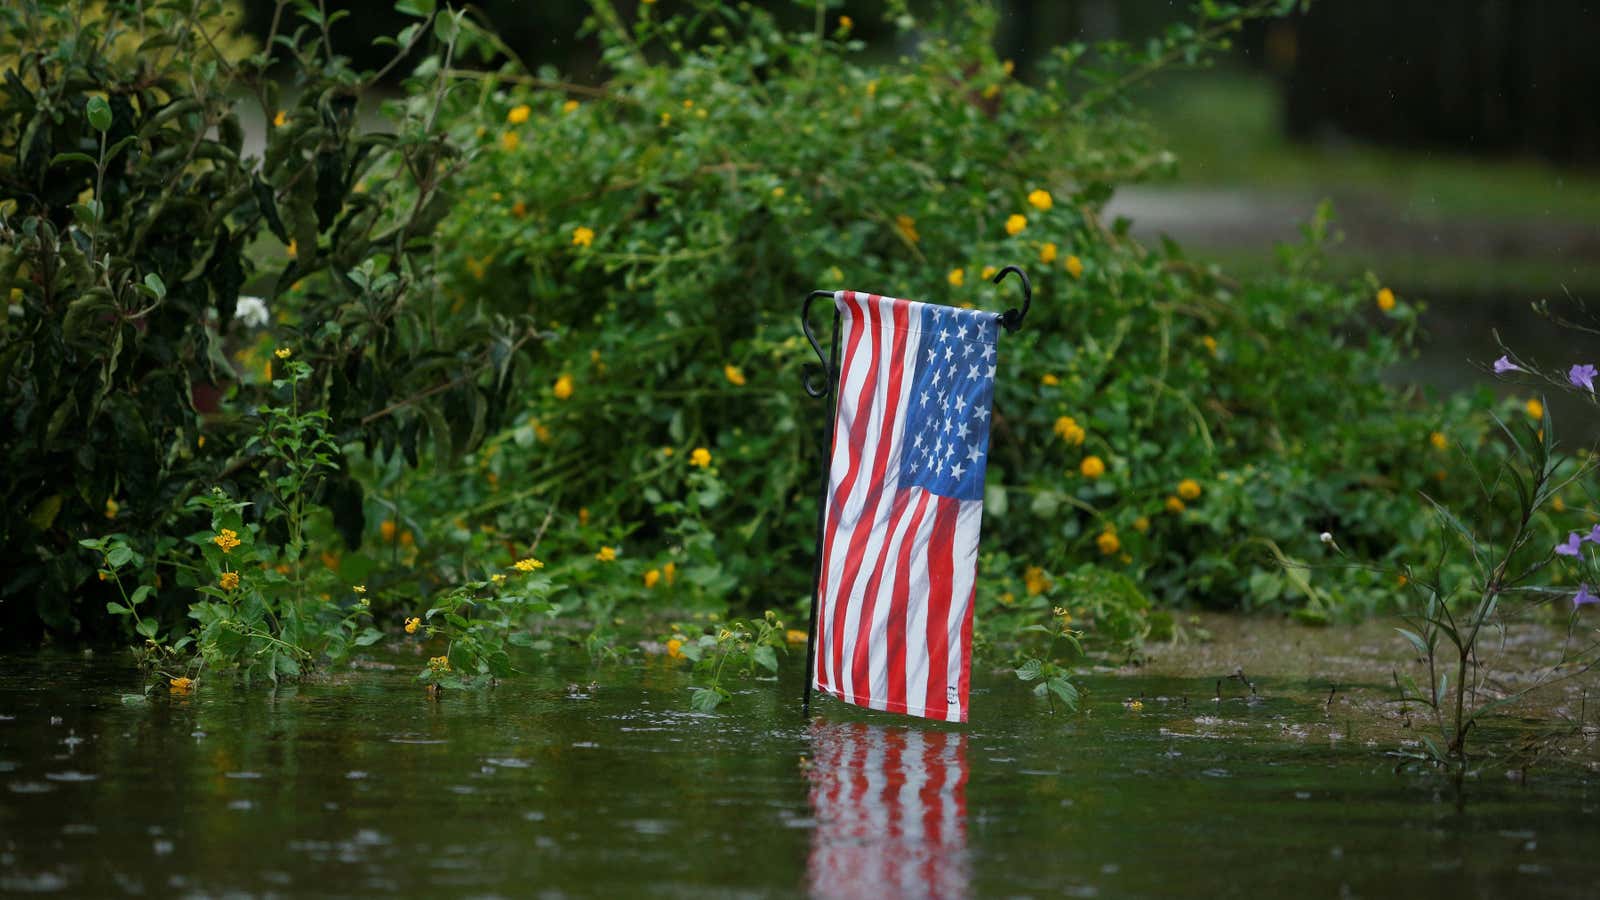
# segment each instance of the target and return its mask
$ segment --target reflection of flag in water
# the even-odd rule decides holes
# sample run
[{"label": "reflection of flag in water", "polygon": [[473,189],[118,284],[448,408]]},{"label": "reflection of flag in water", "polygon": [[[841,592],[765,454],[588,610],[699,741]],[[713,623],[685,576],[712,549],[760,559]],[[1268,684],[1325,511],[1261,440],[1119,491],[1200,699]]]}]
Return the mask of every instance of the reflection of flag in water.
[{"label": "reflection of flag in water", "polygon": [[813,762],[810,771],[810,801],[816,822],[808,868],[811,893],[820,897],[888,898],[904,896],[959,897],[968,894],[965,818],[966,755],[964,734],[883,727],[864,723],[817,723],[812,728]]},{"label": "reflection of flag in water", "polygon": [[972,608],[1000,315],[848,292],[836,293],[842,353],[822,552],[815,687],[853,704],[950,721],[967,721]]}]

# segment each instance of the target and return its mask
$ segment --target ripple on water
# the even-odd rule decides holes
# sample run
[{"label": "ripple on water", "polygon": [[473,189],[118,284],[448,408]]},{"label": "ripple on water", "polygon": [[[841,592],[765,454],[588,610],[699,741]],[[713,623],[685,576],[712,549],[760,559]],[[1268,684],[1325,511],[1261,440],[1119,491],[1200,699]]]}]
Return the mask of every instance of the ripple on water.
[{"label": "ripple on water", "polygon": [[14,793],[21,794],[39,794],[51,792],[56,789],[51,785],[40,782],[14,782],[8,785],[9,790]]},{"label": "ripple on water", "polygon": [[99,776],[95,774],[80,772],[73,770],[54,773],[46,773],[45,778],[51,781],[71,783],[80,782],[91,782],[97,780]]}]

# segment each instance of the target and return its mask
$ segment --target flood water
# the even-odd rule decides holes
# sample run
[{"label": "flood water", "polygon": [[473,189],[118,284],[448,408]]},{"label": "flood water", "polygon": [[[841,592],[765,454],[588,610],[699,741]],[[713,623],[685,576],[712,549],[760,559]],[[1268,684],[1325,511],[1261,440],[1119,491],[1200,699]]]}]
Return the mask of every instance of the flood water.
[{"label": "flood water", "polygon": [[[1087,676],[1084,711],[1055,715],[1007,673],[976,672],[970,725],[948,726],[853,710],[823,697],[799,714],[800,654],[791,655],[779,681],[735,681],[734,699],[713,715],[688,711],[688,674],[661,661],[593,668],[580,656],[544,663],[492,690],[430,700],[411,680],[414,659],[275,690],[206,679],[189,695],[125,701],[141,684],[126,656],[52,653],[6,658],[0,669],[0,894],[36,892],[84,896],[355,895],[601,897],[635,896],[1362,897],[1594,897],[1600,894],[1600,789],[1592,749],[1518,777],[1485,766],[1458,787],[1436,771],[1395,772],[1392,750],[1405,732],[1384,702],[1382,670],[1349,662],[1395,649],[1385,641],[1364,650],[1345,633],[1302,630],[1307,664],[1251,673],[1255,698],[1237,681],[1217,682],[1233,661],[1272,666],[1246,647],[1175,648],[1148,670]],[[1317,662],[1319,634],[1344,643],[1324,653],[1337,672]]]}]

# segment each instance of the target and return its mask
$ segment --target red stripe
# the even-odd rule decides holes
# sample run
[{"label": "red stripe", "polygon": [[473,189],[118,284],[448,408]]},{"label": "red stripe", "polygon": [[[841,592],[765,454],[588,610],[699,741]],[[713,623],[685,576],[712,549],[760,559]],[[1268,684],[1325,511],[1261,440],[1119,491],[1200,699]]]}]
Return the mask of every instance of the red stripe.
[{"label": "red stripe", "polygon": [[896,574],[895,586],[886,620],[888,666],[887,697],[890,709],[900,712],[907,710],[906,681],[906,620],[910,602],[911,560],[915,541],[932,493],[919,489],[919,499],[905,534],[895,566]]},{"label": "red stripe", "polygon": [[[847,602],[859,577],[866,544],[874,531],[873,525],[886,478],[894,439],[894,426],[897,421],[907,339],[906,332],[907,307],[898,304],[892,311],[894,329],[886,408],[883,414],[872,482],[867,492],[873,519],[862,523],[852,538],[850,553],[839,596],[843,602]],[[871,626],[894,527],[909,501],[906,492],[898,490],[892,500],[887,530],[883,534],[879,555],[864,594],[852,654],[853,692],[857,703],[868,705],[872,702],[869,664],[869,651],[874,642]],[[900,461],[897,457],[892,463],[898,468]]]},{"label": "red stripe", "polygon": [[[832,651],[836,688],[843,689],[841,674],[844,664],[845,628],[850,597],[860,572],[866,544],[872,533],[877,508],[881,502],[888,443],[892,441],[892,427],[898,399],[898,387],[903,368],[902,361],[905,338],[903,327],[907,308],[898,303],[891,312],[897,327],[891,338],[891,357],[888,368],[891,390],[885,415],[877,415],[872,407],[873,389],[886,360],[874,358],[856,407],[857,419],[852,430],[854,447],[862,449],[860,459],[865,460],[865,433],[867,420],[875,418],[882,422],[871,475],[863,496],[862,511],[865,517],[860,519],[851,533],[833,614],[836,629]],[[859,685],[852,685],[852,696],[845,698],[854,703],[863,703]],[[867,306],[876,312],[877,296],[869,296]],[[881,336],[882,322],[875,321],[874,338]],[[860,642],[859,618],[858,631],[850,637],[853,645]],[[860,470],[853,466],[852,482]]]},{"label": "red stripe", "polygon": [[[861,471],[861,447],[866,444],[867,423],[872,419],[872,405],[870,401],[878,380],[878,331],[874,295],[867,295],[866,303],[862,303],[853,292],[844,296],[852,312],[860,317],[862,331],[869,331],[872,338],[867,345],[867,357],[857,363],[867,371],[855,403],[851,408],[850,447],[857,451],[851,454],[848,468],[829,502],[829,516],[832,520],[827,537],[829,560],[834,556],[834,539],[840,527],[838,520]],[[828,649],[830,682],[835,693],[842,695],[843,683],[839,676],[845,653],[845,592],[829,597],[834,647]],[[852,547],[861,529],[858,525],[850,537]],[[838,429],[834,428],[834,439],[838,440]],[[845,562],[847,573],[850,562],[847,556]],[[845,383],[845,376],[840,375],[840,384]]]},{"label": "red stripe", "polygon": [[[907,849],[901,818],[901,789],[906,779],[905,755],[906,733],[897,729],[885,732],[885,784],[882,795],[882,802],[887,814],[886,833],[886,848],[890,851],[876,854],[886,886],[900,887],[899,865],[902,853]],[[904,896],[904,890],[894,890],[892,896]]]},{"label": "red stripe", "polygon": [[[832,623],[835,604],[827,592],[834,540],[838,531],[838,518],[843,499],[853,485],[858,463],[854,458],[848,458],[845,472],[840,475],[840,487],[829,495],[821,580],[819,619],[827,630],[817,646],[808,649],[817,655],[816,681],[818,686],[832,689],[836,681],[831,655],[821,651],[835,631]],[[842,391],[858,355],[863,333],[870,330],[861,312],[854,292],[846,292],[840,297],[845,317],[852,325],[841,367],[838,389]],[[853,425],[864,427],[865,420],[859,413],[859,407],[847,408],[841,396],[834,429],[834,446],[829,449],[829,466],[833,464],[839,442],[842,438],[839,418],[850,412]],[[847,448],[860,446],[860,436],[855,434]],[[875,366],[868,366],[869,380],[875,372]]]},{"label": "red stripe", "polygon": [[948,677],[949,630],[948,617],[952,596],[953,568],[953,538],[961,501],[941,496],[935,500],[934,524],[928,548],[929,592],[927,600],[926,632],[929,670],[924,714],[931,718],[946,719],[948,711],[946,692]]},{"label": "red stripe", "polygon": [[930,848],[924,858],[924,873],[922,881],[932,889],[943,881],[941,871],[953,863],[947,855],[960,847],[943,847],[941,822],[943,807],[940,796],[947,772],[947,763],[941,757],[941,750],[949,736],[941,732],[926,732],[928,742],[922,763],[929,779],[923,784],[919,798],[923,813],[923,841]]}]

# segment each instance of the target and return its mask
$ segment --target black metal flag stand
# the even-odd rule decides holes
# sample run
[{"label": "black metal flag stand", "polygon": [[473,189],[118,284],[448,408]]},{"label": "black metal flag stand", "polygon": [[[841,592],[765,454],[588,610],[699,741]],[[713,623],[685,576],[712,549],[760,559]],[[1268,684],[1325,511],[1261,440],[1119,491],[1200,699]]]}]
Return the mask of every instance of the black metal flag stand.
[{"label": "black metal flag stand", "polygon": [[[834,397],[828,406],[821,446],[822,461],[816,536],[813,594],[808,627],[807,656],[802,714],[809,715],[809,705],[815,673],[816,645],[822,559],[835,420],[837,412],[837,383],[839,375],[839,356],[838,335],[841,314],[835,305],[829,355],[825,356],[811,327],[809,315],[812,303],[819,298],[834,298],[836,292],[817,290],[810,293],[803,303],[801,317],[802,330],[823,366],[808,364],[803,377],[803,386],[809,396],[820,399]],[[1015,332],[1019,329],[1031,306],[1032,292],[1030,279],[1022,269],[1009,264],[993,276],[993,283],[998,284],[1010,273],[1015,273],[1020,279],[1025,301],[1020,309],[1012,308],[1001,315],[1000,322],[1008,331]]]}]

